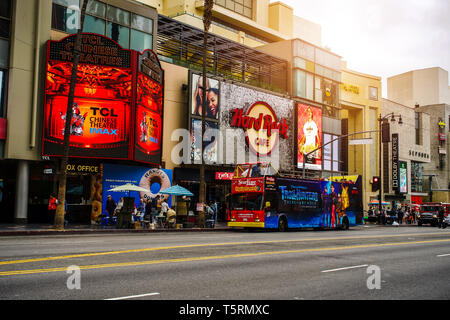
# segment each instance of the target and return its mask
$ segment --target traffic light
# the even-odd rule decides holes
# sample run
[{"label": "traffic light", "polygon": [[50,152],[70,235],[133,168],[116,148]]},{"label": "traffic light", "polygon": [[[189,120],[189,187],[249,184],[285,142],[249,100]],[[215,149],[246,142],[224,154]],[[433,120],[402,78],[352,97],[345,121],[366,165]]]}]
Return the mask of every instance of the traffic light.
[{"label": "traffic light", "polygon": [[372,182],[372,192],[375,192],[379,190],[380,188],[380,181],[378,176],[374,176]]}]

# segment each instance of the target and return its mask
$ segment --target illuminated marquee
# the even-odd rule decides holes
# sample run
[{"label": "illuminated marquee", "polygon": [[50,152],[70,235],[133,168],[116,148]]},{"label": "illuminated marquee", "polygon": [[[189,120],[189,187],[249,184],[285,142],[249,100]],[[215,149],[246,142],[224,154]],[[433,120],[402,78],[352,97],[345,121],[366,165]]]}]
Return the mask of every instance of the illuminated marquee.
[{"label": "illuminated marquee", "polygon": [[[101,35],[84,33],[82,39],[80,62],[78,66],[74,97],[73,114],[70,126],[70,156],[137,160],[157,164],[161,162],[163,96],[163,71],[155,54],[150,49],[141,54],[135,51],[123,49],[114,41]],[[75,34],[58,41],[49,41],[47,45],[47,64],[45,88],[45,99],[42,156],[61,156],[63,152],[63,144],[69,89],[72,70],[72,51],[74,46]]]},{"label": "illuminated marquee", "polygon": [[232,111],[233,115],[230,123],[232,127],[243,128],[246,132],[246,139],[251,149],[257,154],[261,156],[269,155],[273,150],[278,141],[279,136],[280,137],[286,140],[289,127],[285,118],[278,122],[275,112],[266,102],[256,102],[250,107],[245,115],[243,109],[236,108]]},{"label": "illuminated marquee", "polygon": [[135,160],[157,164],[161,162],[161,153],[163,125],[163,72],[156,54],[150,50],[146,50],[144,53],[139,55],[139,61],[136,90],[137,94],[136,107],[136,117],[135,136],[134,157]]}]

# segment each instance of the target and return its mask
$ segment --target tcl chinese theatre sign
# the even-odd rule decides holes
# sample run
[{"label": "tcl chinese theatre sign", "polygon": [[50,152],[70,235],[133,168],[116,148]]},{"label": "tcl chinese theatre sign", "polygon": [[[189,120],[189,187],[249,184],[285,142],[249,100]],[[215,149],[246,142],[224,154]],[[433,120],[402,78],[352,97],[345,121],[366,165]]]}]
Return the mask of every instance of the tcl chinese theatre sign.
[{"label": "tcl chinese theatre sign", "polygon": [[[141,54],[137,51],[124,49],[114,41],[101,35],[84,33],[82,39],[80,62],[78,66],[73,108],[73,115],[70,130],[70,156],[77,157],[103,158],[136,160],[156,164],[161,163],[161,146],[164,73],[155,54],[150,49]],[[44,125],[42,156],[61,156],[63,152],[63,144],[66,114],[71,74],[75,34],[58,41],[49,41],[47,45],[47,64],[45,88]],[[142,63],[147,60],[152,60],[152,72],[142,72]],[[141,123],[134,123],[137,117]]]}]

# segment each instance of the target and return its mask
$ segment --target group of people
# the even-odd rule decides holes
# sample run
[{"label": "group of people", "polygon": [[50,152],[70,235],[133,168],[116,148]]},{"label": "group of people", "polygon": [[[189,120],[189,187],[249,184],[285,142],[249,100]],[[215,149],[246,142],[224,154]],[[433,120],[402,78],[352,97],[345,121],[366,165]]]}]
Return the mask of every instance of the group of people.
[{"label": "group of people", "polygon": [[370,207],[368,212],[369,216],[375,215],[377,218],[377,222],[384,225],[387,223],[391,224],[395,221],[399,224],[415,224],[418,219],[419,213],[420,215],[419,207],[415,206],[411,207],[407,206],[402,206],[400,209],[394,206],[391,210],[387,210],[382,207],[381,213],[377,207]]},{"label": "group of people", "polygon": [[[133,222],[138,222],[149,221],[152,223],[160,223],[164,222],[167,217],[168,213],[171,209],[165,197],[160,195],[156,195],[156,196],[150,199],[141,199],[138,207],[135,206],[131,213]],[[109,217],[110,224],[114,224],[114,216],[121,212],[123,205],[124,200],[123,196],[117,204],[113,198],[109,194],[107,197],[105,212],[107,212]]]}]

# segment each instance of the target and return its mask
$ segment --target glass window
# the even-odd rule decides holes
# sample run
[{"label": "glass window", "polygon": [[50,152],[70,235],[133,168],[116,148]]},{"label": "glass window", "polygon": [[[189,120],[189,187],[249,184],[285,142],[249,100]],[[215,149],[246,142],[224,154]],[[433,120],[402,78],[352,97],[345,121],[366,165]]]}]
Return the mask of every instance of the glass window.
[{"label": "glass window", "polygon": [[311,74],[307,73],[306,76],[306,98],[310,100],[314,100],[314,76]]},{"label": "glass window", "polygon": [[0,67],[2,67],[7,68],[9,65],[9,41],[2,39],[0,39]]},{"label": "glass window", "polygon": [[134,14],[133,15],[132,26],[135,30],[136,29],[149,33],[153,33],[153,20]]},{"label": "glass window", "polygon": [[52,28],[58,30],[73,34],[77,32],[76,23],[76,15],[77,15],[76,11],[53,3],[52,10]]},{"label": "glass window", "polygon": [[369,86],[369,99],[374,100],[378,100],[378,89],[377,87],[373,87]]},{"label": "glass window", "polygon": [[1,1],[0,2],[0,16],[10,18],[11,16],[11,1],[9,0],[3,1],[5,0]]},{"label": "glass window", "polygon": [[87,32],[105,35],[105,20],[95,17],[86,14],[83,27],[83,32]]},{"label": "glass window", "polygon": [[6,90],[6,70],[0,70],[0,117],[4,117],[5,115],[5,110]]},{"label": "glass window", "polygon": [[299,70],[295,70],[294,73],[294,96],[303,97],[301,98],[306,98],[306,73],[303,71]]},{"label": "glass window", "polygon": [[416,112],[415,115],[415,143],[416,145],[420,145],[420,116],[418,112]]},{"label": "glass window", "polygon": [[105,18],[106,12],[106,6],[105,4],[95,0],[90,0],[86,9],[86,12],[92,15],[99,16],[97,17]]},{"label": "glass window", "polygon": [[332,54],[326,51],[324,51],[318,48],[315,48],[315,52],[316,58],[315,62],[320,65],[339,71],[341,71],[341,60],[339,57]]},{"label": "glass window", "polygon": [[130,29],[117,24],[116,23],[108,22],[107,27],[107,32],[106,36],[110,38],[115,41],[124,48],[128,49],[129,48],[130,38]]},{"label": "glass window", "polygon": [[[88,4],[86,17],[84,23],[83,31],[98,34],[105,35],[115,41],[124,48],[142,51],[146,49],[153,49],[153,36],[154,20],[135,14],[131,15],[131,13],[113,6],[109,6],[102,2],[97,0],[90,0]],[[58,30],[72,34],[77,32],[74,16],[77,13],[67,7],[71,5],[79,6],[79,0],[53,0],[52,23],[52,28]],[[2,25],[0,19],[0,38],[2,31]],[[130,25],[137,30],[130,31]]]},{"label": "glass window", "polygon": [[306,60],[303,59],[298,57],[295,57],[294,60],[294,65],[293,63],[294,68],[297,68],[306,69]]},{"label": "glass window", "polygon": [[252,19],[252,16],[253,4],[252,0],[213,0],[216,5],[224,7],[239,14],[243,15],[251,19]]},{"label": "glass window", "polygon": [[[339,161],[340,157],[340,150],[338,136],[325,133],[323,135],[323,144],[330,143],[323,147],[324,152],[323,155],[323,160],[324,165],[323,169],[327,171],[340,171],[340,165]],[[334,142],[328,143],[333,140]]]},{"label": "glass window", "polygon": [[315,76],[315,101],[322,103],[322,89],[321,82],[322,82],[320,77]]},{"label": "glass window", "polygon": [[314,47],[308,44],[298,40],[294,40],[294,46],[293,50],[294,50],[293,56],[301,57],[310,61],[315,61],[314,56]]},{"label": "glass window", "polygon": [[10,30],[10,21],[6,19],[1,19],[0,17],[0,37],[7,38],[9,38]]},{"label": "glass window", "polygon": [[136,50],[142,52],[147,49],[153,49],[152,45],[153,41],[153,36],[136,30],[131,30],[131,44],[130,48],[134,50]]},{"label": "glass window", "polygon": [[108,9],[107,18],[109,21],[113,21],[123,25],[129,26],[130,24],[130,13],[128,12],[112,6],[108,6]]},{"label": "glass window", "polygon": [[422,174],[423,172],[423,166],[422,164],[417,162],[411,161],[411,191],[414,192],[422,192],[423,182]]},{"label": "glass window", "polygon": [[80,4],[79,0],[53,0],[53,4],[54,3],[64,6],[68,7],[71,6],[78,6],[78,8]]}]

